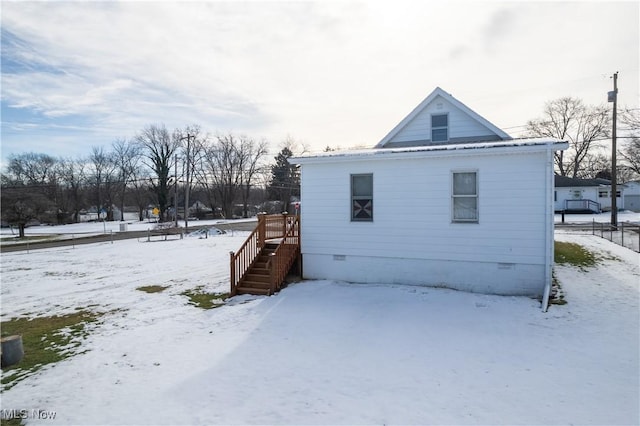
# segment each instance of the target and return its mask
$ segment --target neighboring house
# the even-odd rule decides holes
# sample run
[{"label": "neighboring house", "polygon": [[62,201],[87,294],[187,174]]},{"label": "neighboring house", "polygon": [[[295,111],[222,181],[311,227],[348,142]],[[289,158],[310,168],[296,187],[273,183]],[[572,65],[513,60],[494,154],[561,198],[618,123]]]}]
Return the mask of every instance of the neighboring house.
[{"label": "neighboring house", "polygon": [[[582,179],[556,175],[554,184],[555,188],[554,193],[554,209],[557,213],[563,211],[569,213],[598,213],[611,210],[611,180],[598,178],[594,179]],[[616,204],[618,209],[624,209],[624,198],[621,197],[624,185],[619,184],[617,187],[617,197]]]},{"label": "neighboring house", "polygon": [[437,88],[373,149],[354,151],[337,151],[290,159],[292,163],[301,164],[301,247],[304,277],[312,279],[329,279],[360,283],[394,283],[414,285],[439,286],[474,292],[510,295],[547,296],[550,288],[553,257],[553,152],[569,147],[565,142],[550,138],[515,140],[441,89]]},{"label": "neighboring house", "polygon": [[632,181],[624,184],[624,195],[623,193],[624,208],[636,212],[640,212],[640,181]]}]

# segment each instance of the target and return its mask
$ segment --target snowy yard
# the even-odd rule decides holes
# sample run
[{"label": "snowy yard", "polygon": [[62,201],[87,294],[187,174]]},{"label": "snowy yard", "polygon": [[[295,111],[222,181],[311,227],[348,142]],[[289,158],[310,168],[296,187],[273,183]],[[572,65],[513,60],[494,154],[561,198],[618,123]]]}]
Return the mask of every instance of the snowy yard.
[{"label": "snowy yard", "polygon": [[[202,286],[210,292],[227,292],[229,251],[238,249],[247,233],[146,243],[133,240],[83,246],[2,254],[2,319],[71,313],[79,307],[108,313],[82,344],[83,353],[47,367],[2,394],[2,409],[38,409],[56,412],[55,420],[26,419],[27,424],[582,424],[638,424],[640,420],[640,367],[639,255],[600,238],[557,231],[555,239],[581,244],[599,256],[599,266],[582,271],[572,266],[556,265],[555,272],[569,303],[542,313],[539,302],[528,298],[490,296],[439,289],[393,285],[352,285],[338,282],[310,281],[293,284],[274,297],[237,296],[218,309],[203,310],[189,304],[182,292]],[[135,289],[149,285],[169,286],[165,292],[150,294]]]}]

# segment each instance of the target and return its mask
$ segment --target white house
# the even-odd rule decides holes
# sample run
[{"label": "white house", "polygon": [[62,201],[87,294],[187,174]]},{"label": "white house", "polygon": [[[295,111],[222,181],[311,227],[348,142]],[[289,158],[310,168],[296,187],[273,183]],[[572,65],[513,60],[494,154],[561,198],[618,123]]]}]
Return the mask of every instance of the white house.
[{"label": "white house", "polygon": [[394,283],[445,287],[467,291],[509,295],[548,296],[553,258],[553,151],[567,148],[567,143],[553,139],[513,139],[440,88],[436,89],[373,149],[354,151],[337,151],[295,158],[290,161],[301,166],[301,248],[305,278],[339,280],[357,283]]},{"label": "white house", "polygon": [[[611,210],[611,181],[599,178],[591,179],[586,179],[572,178],[564,176],[555,176],[554,209],[556,212],[563,211],[567,212],[590,213],[598,213]],[[624,209],[624,199],[621,194],[626,185],[618,184],[617,189],[616,205],[618,209]]]},{"label": "white house", "polygon": [[624,208],[636,212],[640,212],[640,181],[631,181],[624,184],[624,196],[623,198],[624,202]]}]

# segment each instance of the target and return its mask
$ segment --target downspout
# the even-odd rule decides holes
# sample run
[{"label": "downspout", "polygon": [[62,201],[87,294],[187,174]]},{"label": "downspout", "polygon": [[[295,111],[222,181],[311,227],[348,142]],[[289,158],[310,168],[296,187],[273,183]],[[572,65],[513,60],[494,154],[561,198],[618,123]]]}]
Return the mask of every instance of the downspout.
[{"label": "downspout", "polygon": [[547,313],[552,283],[552,269],[554,254],[554,221],[552,201],[553,197],[554,178],[552,166],[553,162],[553,153],[552,146],[550,145],[546,149],[545,186],[546,196],[545,209],[546,207],[545,218],[545,284],[542,301],[542,311]]}]

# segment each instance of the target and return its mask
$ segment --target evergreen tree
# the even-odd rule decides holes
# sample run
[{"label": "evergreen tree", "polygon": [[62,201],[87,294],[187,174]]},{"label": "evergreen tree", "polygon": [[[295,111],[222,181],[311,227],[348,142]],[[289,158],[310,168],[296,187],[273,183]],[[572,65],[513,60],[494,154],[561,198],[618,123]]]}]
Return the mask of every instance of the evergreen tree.
[{"label": "evergreen tree", "polygon": [[271,166],[271,179],[268,190],[270,199],[280,201],[282,207],[282,211],[287,211],[292,197],[299,197],[300,193],[300,179],[298,166],[289,163],[288,159],[294,155],[288,147],[284,147],[275,158],[275,164]]}]

